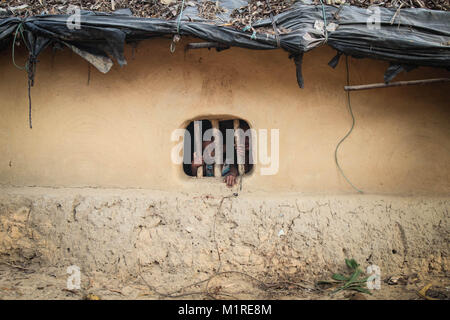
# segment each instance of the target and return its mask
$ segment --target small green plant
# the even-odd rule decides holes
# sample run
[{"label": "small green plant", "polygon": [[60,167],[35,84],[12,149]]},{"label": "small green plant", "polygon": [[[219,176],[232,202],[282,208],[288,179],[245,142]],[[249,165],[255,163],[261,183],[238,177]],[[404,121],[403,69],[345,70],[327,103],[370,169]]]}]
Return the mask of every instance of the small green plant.
[{"label": "small green plant", "polygon": [[351,269],[353,273],[349,276],[345,276],[341,274],[337,273],[333,274],[331,278],[335,281],[319,281],[318,284],[326,284],[334,286],[339,286],[331,293],[333,294],[338,292],[342,290],[349,290],[358,291],[363,293],[372,294],[369,290],[364,287],[369,277],[360,278],[362,271],[359,267],[360,265],[353,259],[345,259],[346,266]]}]

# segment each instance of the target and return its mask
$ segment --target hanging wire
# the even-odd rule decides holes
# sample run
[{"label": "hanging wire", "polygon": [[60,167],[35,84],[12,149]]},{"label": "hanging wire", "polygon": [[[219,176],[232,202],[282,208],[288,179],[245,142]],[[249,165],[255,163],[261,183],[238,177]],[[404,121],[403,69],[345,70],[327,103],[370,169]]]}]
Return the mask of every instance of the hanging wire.
[{"label": "hanging wire", "polygon": [[183,0],[182,3],[182,4],[181,8],[180,13],[177,20],[178,20],[177,23],[177,34],[181,33],[180,32],[181,19],[182,17],[185,4],[185,0]]},{"label": "hanging wire", "polygon": [[[29,126],[32,130],[32,111],[31,92],[31,88],[34,84],[35,62],[36,62],[35,58],[31,55],[31,51],[27,41],[23,33],[23,26],[24,22],[22,20],[18,25],[15,31],[12,46],[12,61],[15,67],[21,70],[25,70],[28,75],[28,91],[29,113]],[[17,65],[15,61],[15,48],[17,37],[19,33],[22,39],[22,41],[25,45],[30,53],[30,55],[24,67]]]},{"label": "hanging wire", "polygon": [[185,0],[182,0],[182,2],[180,12],[177,19],[177,33],[173,35],[172,41],[169,48],[171,53],[174,53],[176,49],[176,43],[178,43],[181,37],[180,36],[181,19],[183,14],[185,4]]},{"label": "hanging wire", "polygon": [[[352,124],[350,129],[347,133],[338,143],[336,147],[334,155],[335,157],[335,162],[340,172],[349,185],[359,193],[363,193],[363,191],[356,187],[347,177],[343,171],[339,163],[337,154],[340,146],[346,138],[350,135],[354,128],[355,124],[355,120],[351,106],[350,93],[348,90],[347,92],[348,109],[352,119]],[[346,64],[347,82],[347,86],[349,86],[349,70],[348,61],[348,57],[346,54]]]},{"label": "hanging wire", "polygon": [[325,44],[328,40],[328,37],[327,22],[325,10],[325,7],[322,0],[320,0],[320,1],[322,8],[322,12],[324,23],[324,28],[325,40]]},{"label": "hanging wire", "polygon": [[12,45],[12,61],[15,67],[19,69],[20,70],[25,70],[27,69],[27,65],[26,65],[23,67],[20,66],[16,64],[15,59],[15,46],[17,38],[17,35],[20,33],[21,36],[26,46],[27,46],[23,33],[23,22],[20,22],[17,27],[14,35],[14,39]]}]

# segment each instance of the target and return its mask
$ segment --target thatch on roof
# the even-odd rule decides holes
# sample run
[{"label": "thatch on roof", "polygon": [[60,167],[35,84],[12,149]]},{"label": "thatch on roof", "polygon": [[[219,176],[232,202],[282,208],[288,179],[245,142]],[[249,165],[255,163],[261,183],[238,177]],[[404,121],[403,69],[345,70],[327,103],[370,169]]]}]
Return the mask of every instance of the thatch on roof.
[{"label": "thatch on roof", "polygon": [[[369,23],[373,17],[373,9],[368,10],[346,4],[342,5],[342,0],[322,0],[321,5],[304,4],[307,0],[298,1],[290,0],[230,0],[204,1],[184,0],[179,8],[180,0],[123,1],[87,0],[40,0],[28,1],[14,0],[8,2],[9,6],[26,2],[30,3],[29,7],[23,6],[21,10],[31,10],[23,17],[14,9],[15,16],[0,17],[0,46],[19,34],[19,39],[25,42],[30,52],[30,61],[35,61],[40,52],[49,45],[67,46],[85,58],[103,72],[107,72],[112,65],[111,57],[121,65],[126,64],[123,49],[124,44],[162,35],[171,35],[174,39],[170,50],[181,36],[191,36],[214,43],[213,47],[222,50],[233,46],[261,50],[282,48],[290,53],[298,69],[297,75],[299,86],[303,86],[301,71],[301,58],[303,53],[325,44],[337,50],[338,54],[329,64],[335,66],[341,54],[387,60],[393,65],[388,69],[385,81],[390,81],[398,72],[420,66],[430,66],[450,69],[450,11],[408,8],[402,9],[403,1],[397,9],[377,7],[378,15],[376,25]],[[96,11],[80,11],[78,29],[67,26],[73,13],[27,16],[42,7],[52,13],[74,3],[97,10],[116,10],[112,13],[103,13]],[[160,18],[139,18],[132,15],[130,9],[120,10],[125,4],[140,15],[154,15]],[[344,0],[367,4],[374,3],[379,0]],[[396,5],[398,0],[384,0],[383,6]],[[323,5],[322,1],[339,1],[340,5]],[[431,0],[435,4],[446,3],[450,0]],[[414,0],[408,0],[409,5],[414,5]]]},{"label": "thatch on roof", "polygon": [[[70,5],[77,6],[82,10],[112,13],[119,9],[129,9],[133,16],[142,17],[158,18],[170,20],[175,19],[180,12],[183,0],[12,0],[10,1],[0,0],[0,14],[6,15],[6,14],[23,17],[41,14],[66,14]],[[338,6],[344,4],[348,4],[364,8],[374,5],[387,8],[403,9],[408,8],[423,8],[437,10],[450,11],[450,0],[322,0],[324,4]],[[297,0],[252,0],[248,1],[242,0],[242,6],[230,15],[239,19],[246,20],[267,18],[271,14],[276,15],[290,8]],[[220,5],[222,1],[200,0],[184,0],[184,6],[197,7],[203,18],[213,20],[218,13],[228,10]],[[321,0],[311,0],[306,2],[317,4],[321,4]]]},{"label": "thatch on roof", "polygon": [[[314,5],[310,2],[285,0],[253,0],[249,3],[243,0],[223,0],[199,2],[188,0],[164,4],[160,2],[136,1],[126,1],[128,10],[117,10],[116,3],[110,7],[112,1],[62,1],[49,0],[25,1],[9,1],[8,6],[28,1],[32,6],[22,5],[21,9],[0,9],[0,49],[12,43],[12,48],[21,41],[25,44],[29,52],[29,57],[26,67],[29,89],[33,86],[35,70],[38,56],[48,46],[60,47],[66,46],[85,59],[103,73],[109,72],[114,60],[125,66],[124,43],[134,42],[158,36],[169,35],[173,37],[170,47],[172,52],[181,36],[192,36],[215,44],[215,48],[220,51],[233,46],[256,50],[285,49],[295,64],[298,85],[303,89],[302,62],[303,53],[325,44],[335,49],[338,53],[328,64],[334,68],[342,54],[383,60],[391,62],[383,77],[386,83],[390,82],[399,72],[411,70],[419,66],[430,66],[450,69],[450,34],[448,0],[431,0],[434,5],[441,4],[438,10],[403,8],[403,1],[397,9],[380,7],[369,10],[360,7],[367,3],[362,0],[345,0],[350,2],[361,1],[358,6],[342,5],[342,0],[338,0],[341,5]],[[78,17],[78,26],[74,28],[69,22],[73,17],[72,13],[59,14],[71,3],[98,6],[87,7],[98,11],[82,11]],[[416,3],[422,4],[424,0],[408,0],[412,7]],[[377,21],[372,21],[374,11],[378,11]],[[44,8],[49,14],[35,15],[43,12],[38,8]],[[395,1],[384,0],[384,6]],[[115,12],[98,13],[103,10]],[[133,13],[144,17],[133,17]],[[57,2],[62,6],[56,7]]]},{"label": "thatch on roof", "polygon": [[[342,54],[387,60],[398,65],[423,65],[450,68],[450,27],[448,23],[450,13],[442,10],[417,9],[411,8],[401,9],[379,8],[378,27],[369,23],[373,15],[371,10],[347,5],[336,6],[303,4],[299,0],[288,7],[290,0],[278,0],[273,8],[269,0],[263,5],[261,1],[255,2],[260,11],[261,18],[257,17],[251,3],[246,8],[252,12],[248,21],[240,3],[248,3],[243,0],[220,0],[216,2],[229,9],[228,12],[216,11],[201,11],[196,7],[189,6],[190,0],[185,0],[186,7],[177,19],[136,18],[128,12],[100,13],[85,11],[81,13],[79,28],[70,28],[67,24],[71,18],[71,14],[61,15],[41,15],[24,18],[16,17],[0,18],[0,41],[7,41],[13,36],[17,36],[19,30],[26,30],[31,57],[36,57],[43,48],[49,44],[65,45],[78,51],[87,52],[107,60],[113,57],[122,65],[126,63],[123,54],[123,44],[160,35],[185,36],[193,36],[211,42],[219,43],[221,48],[234,46],[262,50],[282,48],[297,57],[301,54],[324,44],[328,44]],[[201,14],[217,15],[214,20],[204,19]]]}]

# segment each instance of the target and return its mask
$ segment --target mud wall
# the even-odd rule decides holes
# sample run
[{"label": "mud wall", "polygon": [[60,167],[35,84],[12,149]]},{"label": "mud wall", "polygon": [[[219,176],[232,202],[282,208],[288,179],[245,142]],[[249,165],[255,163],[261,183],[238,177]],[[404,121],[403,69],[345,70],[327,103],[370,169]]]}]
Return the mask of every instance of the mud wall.
[{"label": "mud wall", "polygon": [[[305,89],[299,89],[296,82],[294,64],[283,51],[253,51],[233,48],[219,53],[213,50],[182,50],[187,40],[179,44],[175,54],[169,54],[169,39],[143,41],[133,53],[129,46],[126,51],[128,65],[122,68],[116,66],[106,75],[101,74],[80,57],[68,50],[54,54],[48,49],[39,59],[35,86],[32,90],[33,112],[33,130],[28,129],[28,105],[26,75],[12,65],[10,51],[0,53],[0,72],[2,78],[0,92],[0,184],[16,186],[144,188],[172,191],[179,190],[189,191],[194,185],[170,159],[171,149],[176,143],[170,141],[172,131],[198,116],[231,115],[247,120],[254,129],[280,129],[280,164],[278,174],[271,176],[260,176],[262,164],[258,164],[254,175],[245,179],[247,189],[271,192],[285,191],[323,193],[345,193],[353,191],[340,175],[334,162],[334,148],[351,126],[344,86],[346,82],[345,64],[343,60],[334,71],[326,64],[335,53],[326,47],[306,54],[304,60]],[[367,193],[448,195],[450,191],[450,130],[447,85],[436,85],[392,88],[352,93],[352,103],[356,121],[355,130],[342,146],[340,153],[342,167],[353,182]],[[378,61],[350,59],[350,79],[352,84],[381,82],[387,63]],[[399,76],[397,80],[428,78],[446,76],[444,71],[422,68]],[[23,52],[17,55],[18,64],[24,59]]]},{"label": "mud wall", "polygon": [[448,198],[408,198],[381,196],[312,196],[293,194],[269,198],[264,195],[242,193],[237,196],[214,194],[192,194],[123,190],[20,188],[2,189],[0,197],[0,255],[18,264],[36,263],[64,268],[73,265],[79,266],[85,276],[100,273],[119,276],[125,279],[144,273],[152,285],[169,290],[175,290],[219,271],[242,271],[264,279],[305,279],[329,277],[332,271],[345,270],[344,259],[353,256],[365,269],[370,263],[380,266],[383,279],[389,275],[418,273],[423,276],[430,274],[447,275],[449,268],[448,248],[449,230]]}]

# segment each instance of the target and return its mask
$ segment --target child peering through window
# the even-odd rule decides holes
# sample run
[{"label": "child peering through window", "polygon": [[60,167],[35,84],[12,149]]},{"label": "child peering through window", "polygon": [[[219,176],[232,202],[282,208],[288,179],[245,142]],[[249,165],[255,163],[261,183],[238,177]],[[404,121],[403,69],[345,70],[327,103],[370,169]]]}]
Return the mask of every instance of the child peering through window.
[{"label": "child peering through window", "polygon": [[[191,165],[191,169],[192,175],[196,176],[199,167],[203,167],[203,176],[208,177],[214,177],[214,168],[215,164],[213,159],[210,159],[210,161],[205,161],[202,156],[194,152],[193,158],[194,158]],[[227,185],[227,186],[231,187],[236,183],[237,169],[234,164],[224,164],[220,166],[221,176],[225,177],[224,181]],[[204,151],[210,144],[215,141],[203,141],[202,149],[204,153]],[[215,158],[215,148],[211,153],[211,158]]]},{"label": "child peering through window", "polygon": [[[191,174],[196,177],[198,168],[203,167],[203,176],[208,177],[214,177],[214,165],[215,149],[212,149],[210,154],[211,158],[206,161],[203,159],[202,155],[198,155],[195,151],[193,155],[193,160],[191,164]],[[236,152],[237,148],[235,144],[234,147],[235,151],[233,155],[234,159],[234,163],[228,163],[225,160],[225,164],[219,166],[221,171],[221,176],[224,177],[224,182],[230,187],[236,184],[237,176],[239,175],[237,161],[237,157]],[[245,156],[244,171],[245,173],[249,172],[252,168],[252,164],[250,164],[250,159],[249,155],[250,151],[249,144],[249,136],[246,134],[245,139],[244,152]],[[209,141],[203,141],[202,146],[202,154],[214,141],[214,137]],[[245,132],[250,128],[246,122],[240,121],[240,128]],[[222,150],[226,150],[225,145]],[[223,159],[225,159],[225,153],[224,155]]]}]

